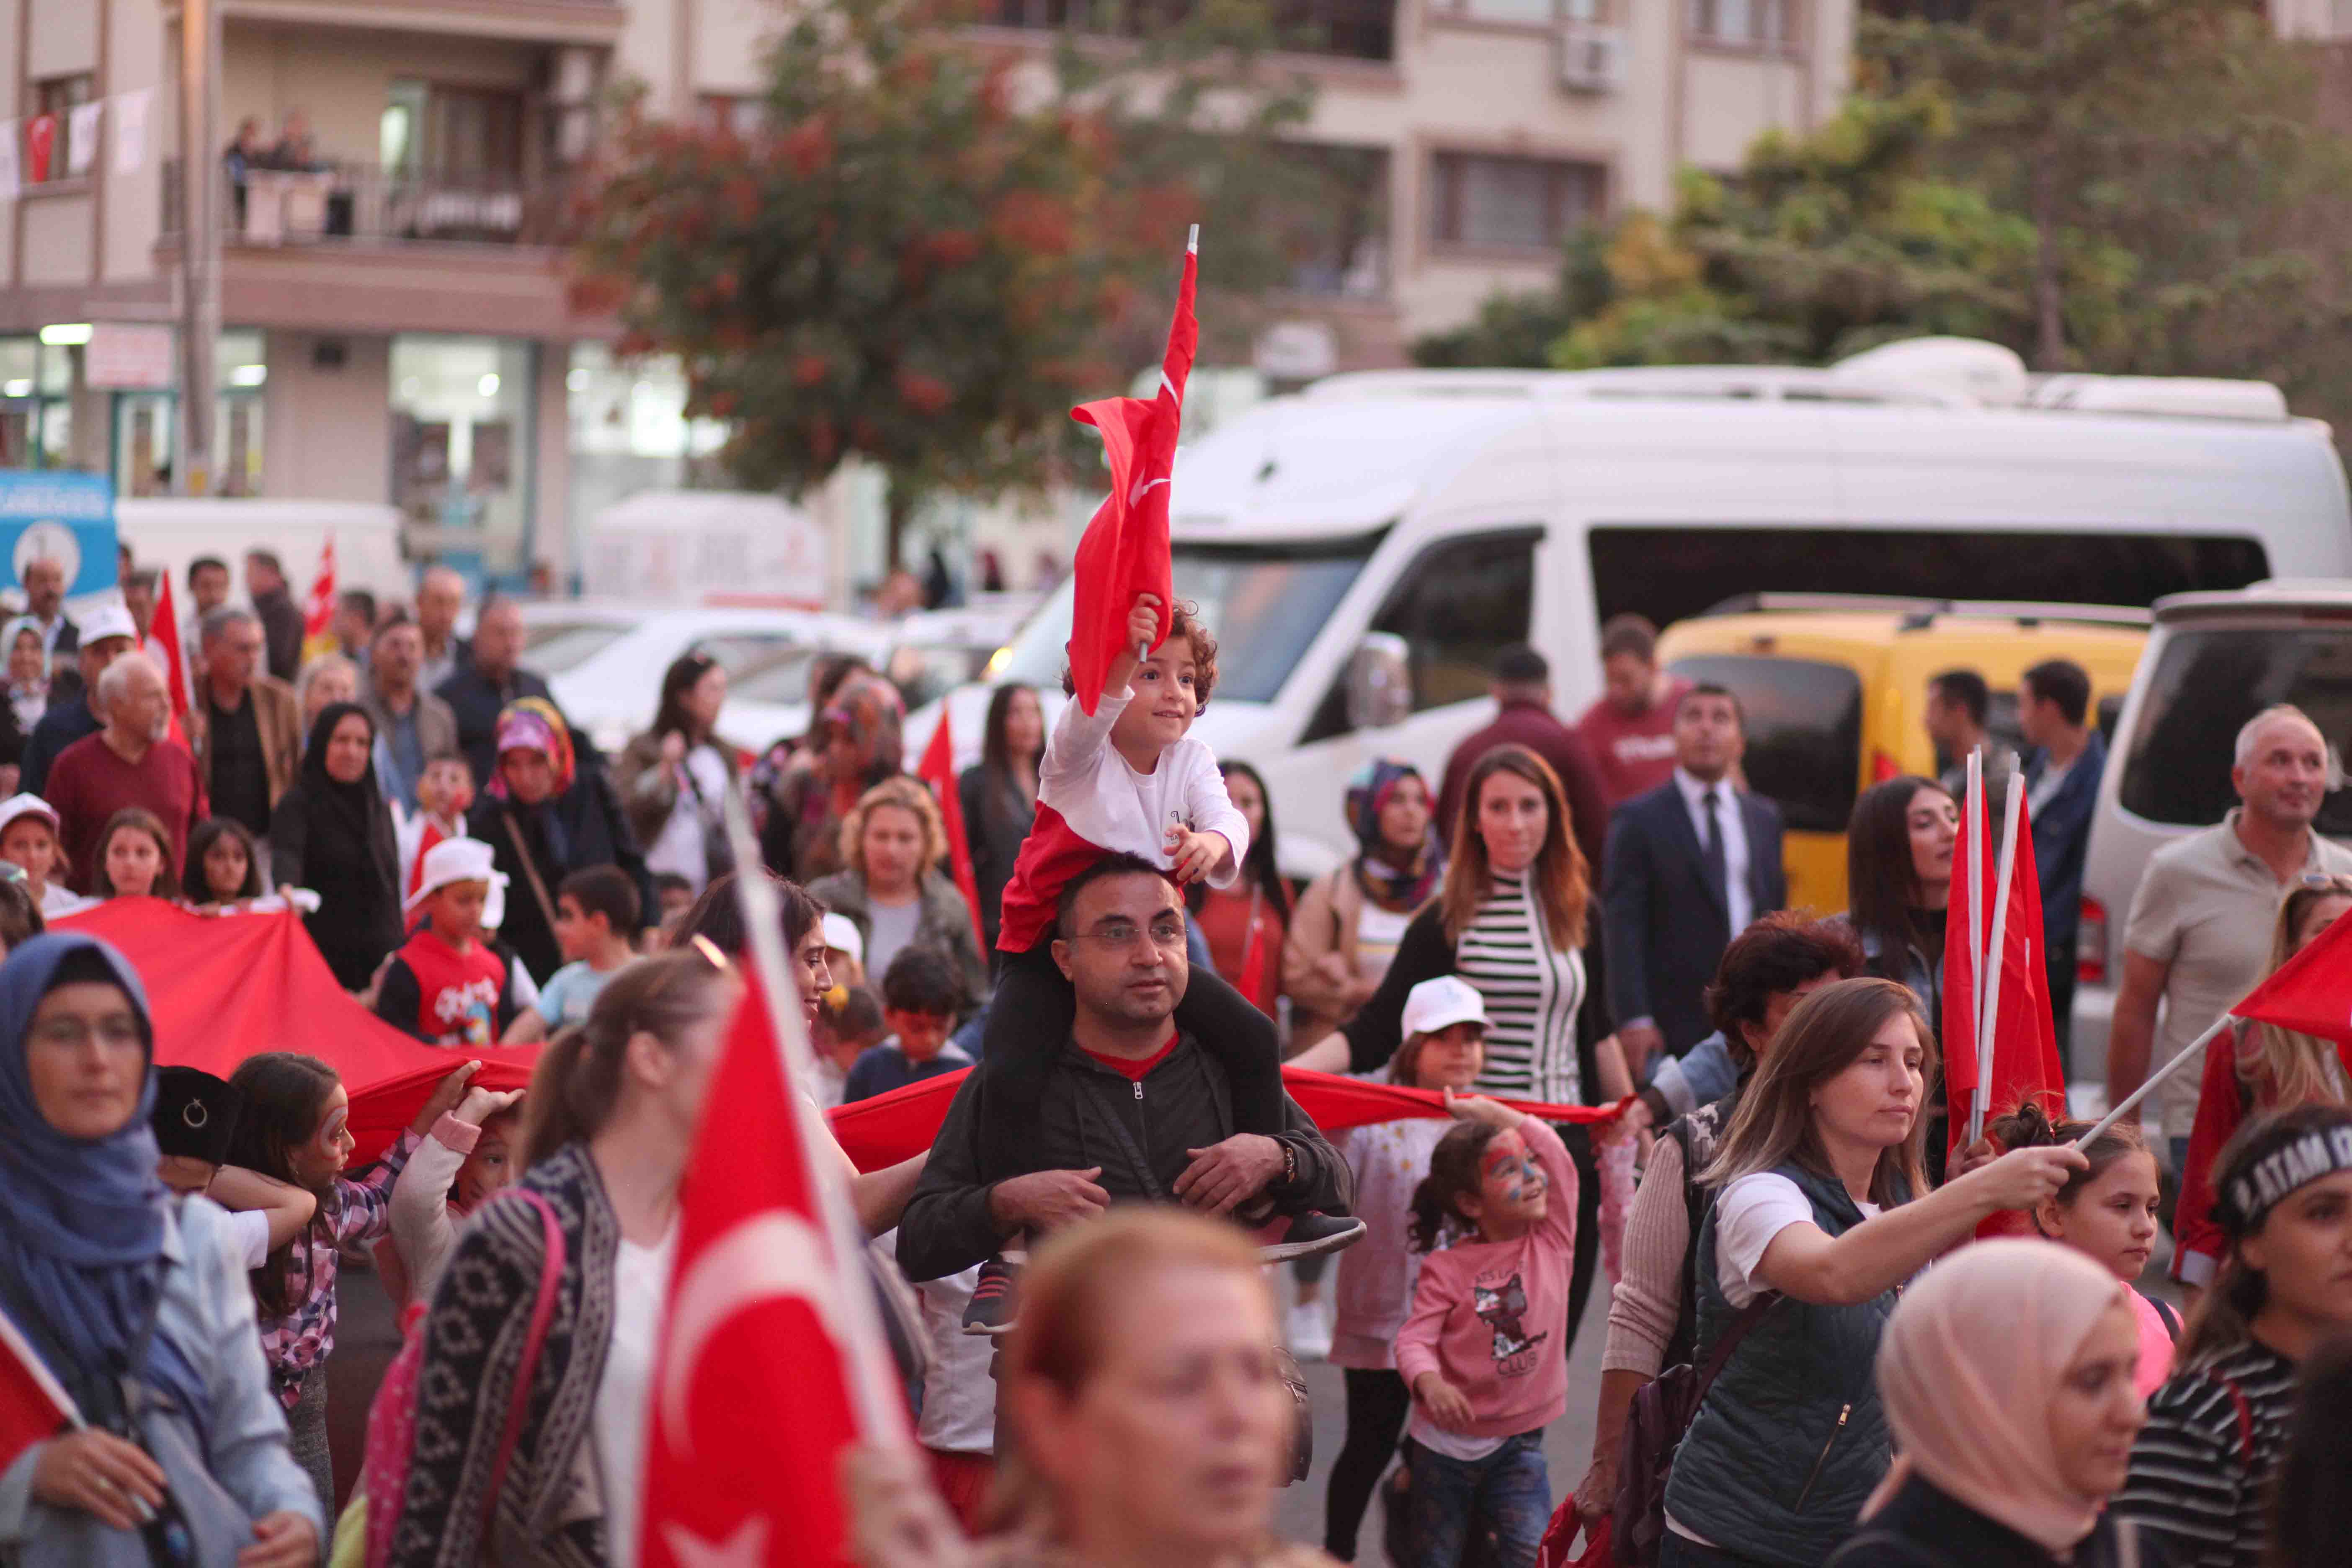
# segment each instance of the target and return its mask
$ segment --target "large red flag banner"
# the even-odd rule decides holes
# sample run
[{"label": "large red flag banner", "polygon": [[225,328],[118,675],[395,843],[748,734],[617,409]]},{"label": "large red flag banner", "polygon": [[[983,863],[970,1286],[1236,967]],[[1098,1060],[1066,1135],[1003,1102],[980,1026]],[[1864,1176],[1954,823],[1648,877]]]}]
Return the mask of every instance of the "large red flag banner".
[{"label": "large red flag banner", "polygon": [[[930,1148],[958,1086],[971,1069],[965,1068],[829,1111],[834,1135],[861,1172],[892,1165]],[[1286,1090],[1326,1134],[1356,1126],[1410,1118],[1443,1118],[1449,1115],[1439,1092],[1285,1066],[1283,1072]],[[1613,1121],[1622,1111],[1622,1103],[1606,1106],[1559,1105],[1499,1097],[1503,1104],[1556,1123],[1595,1124]]]},{"label": "large red flag banner", "polygon": [[[159,1065],[191,1066],[226,1078],[246,1057],[278,1049],[314,1055],[337,1069],[351,1097],[349,1126],[358,1144],[354,1162],[372,1160],[408,1125],[439,1080],[467,1057],[422,1042],[374,1016],[341,989],[292,910],[204,917],[154,898],[110,900],[57,923],[108,940],[125,954],[147,988]],[[526,1087],[538,1047],[483,1051],[477,1084],[503,1090]]]},{"label": "large red flag banner", "polygon": [[2352,919],[2338,919],[2231,1009],[2232,1016],[2334,1042],[2352,1069]]},{"label": "large red flag banner", "polygon": [[0,1472],[8,1468],[28,1448],[81,1423],[71,1400],[12,1321],[0,1313]]},{"label": "large red flag banner", "polygon": [[[1989,850],[1979,863],[1971,854],[1973,836],[1964,830],[1956,845],[1944,956],[1941,1029],[1950,1149],[1964,1143],[1971,1110],[1980,1098],[1989,1116],[2003,1115],[2032,1098],[2056,1116],[2065,1109],[2064,1077],[2058,1058],[2043,957],[2045,943],[2039,886],[2030,831],[2021,812],[2015,818],[2016,848],[2005,919],[1995,920],[1996,858]],[[1979,1061],[1976,949],[1985,952],[1987,967],[1998,962],[2000,973],[1992,1022],[1990,1083]],[[1974,814],[1985,845],[1994,844],[1981,789],[1963,810]],[[1997,926],[2000,940],[1997,959],[1991,942]]]},{"label": "large red flag banner", "polygon": [[918,774],[929,785],[939,799],[953,878],[970,910],[975,942],[984,951],[990,946],[985,937],[980,900],[954,768],[950,705],[942,701],[938,721],[919,764]]},{"label": "large red flag banner", "polygon": [[1173,595],[1169,522],[1173,459],[1180,432],[1183,393],[1197,349],[1198,327],[1194,312],[1197,268],[1197,227],[1187,248],[1159,386],[1150,399],[1119,397],[1086,404],[1071,411],[1073,418],[1100,430],[1111,475],[1109,493],[1090,521],[1074,555],[1073,625],[1069,650],[1075,697],[1087,714],[1096,712],[1110,665],[1126,645],[1126,625],[1138,595],[1150,594],[1159,601],[1159,629],[1153,646],[1168,635]]},{"label": "large red flag banner", "polygon": [[648,1406],[640,1562],[649,1568],[702,1568],[710,1563],[816,1568],[849,1563],[839,1460],[848,1445],[887,1437],[861,1409],[856,1358],[869,1358],[864,1375],[888,1384],[896,1376],[860,1322],[866,1286],[859,1259],[836,1251],[824,1207],[822,1129],[813,1111],[802,1116],[770,1009],[752,978],[723,1047],[681,1189],[678,1249]]}]

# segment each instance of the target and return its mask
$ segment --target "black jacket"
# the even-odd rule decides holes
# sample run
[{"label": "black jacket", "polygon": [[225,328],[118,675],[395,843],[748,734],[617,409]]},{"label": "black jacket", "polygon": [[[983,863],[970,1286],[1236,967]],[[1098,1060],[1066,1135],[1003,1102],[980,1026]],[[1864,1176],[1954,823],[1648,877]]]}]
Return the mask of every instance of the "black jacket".
[{"label": "black jacket", "polygon": [[[496,734],[499,713],[508,703],[532,696],[553,703],[551,690],[543,678],[518,667],[503,682],[493,682],[472,663],[469,649],[454,672],[436,689],[436,694],[449,704],[457,721],[458,744],[474,771],[478,792],[487,791],[497,763]],[[593,754],[584,737],[575,729],[571,737],[583,765]]]},{"label": "black jacket", "polygon": [[[1713,1032],[1702,998],[1733,935],[1727,910],[1705,874],[1699,837],[1674,780],[1620,805],[1612,817],[1601,900],[1611,947],[1609,993],[1612,1013],[1622,1022],[1648,1017],[1655,1022],[1669,1051],[1677,1057]],[[1755,917],[1779,910],[1787,901],[1780,813],[1773,803],[1751,793],[1733,792],[1748,847],[1748,890]],[[1637,1076],[1644,1064],[1633,1062]]]},{"label": "black jacket", "polygon": [[[1226,1077],[1221,1065],[1184,1035],[1169,1056],[1137,1084],[1066,1043],[1043,1087],[1034,1171],[1101,1169],[1098,1184],[1114,1201],[1172,1201],[1172,1184],[1192,1162],[1187,1152],[1222,1142],[1234,1131]],[[987,1116],[988,1069],[985,1062],[960,1085],[898,1228],[898,1259],[908,1278],[919,1282],[952,1274],[985,1260],[1008,1237],[990,1214],[991,1185],[981,1183],[981,1125]],[[1267,1189],[1278,1213],[1347,1213],[1352,1201],[1351,1170],[1297,1104],[1287,1100],[1288,1130],[1277,1137],[1296,1156],[1297,1182]]]},{"label": "black jacket", "polygon": [[[572,871],[611,864],[627,875],[638,889],[641,911],[658,912],[643,852],[631,833],[615,789],[601,766],[583,768],[564,794],[532,807],[484,793],[467,816],[467,836],[492,846],[496,868],[509,877],[500,937],[521,957],[535,981],[542,985],[564,962],[550,919],[562,879]],[[528,864],[516,841],[528,848]]]},{"label": "black jacket", "polygon": [[964,828],[982,909],[984,945],[992,952],[999,935],[1002,898],[1012,876],[1020,849],[1034,822],[1034,806],[1024,802],[1010,780],[992,775],[985,764],[976,764],[962,771],[958,784]]},{"label": "black jacket", "polygon": [[[1829,1568],[2056,1568],[2061,1561],[2032,1541],[1965,1505],[1915,1473],[1880,1510],[1829,1558]],[[2113,1568],[2124,1561],[2117,1542],[2117,1531],[2133,1527],[2105,1512],[2090,1535],[2075,1548],[2066,1568]],[[2152,1566],[2161,1560],[2151,1553],[2151,1543],[2142,1537],[2137,1561]]]},{"label": "black jacket", "polygon": [[268,671],[278,679],[292,682],[302,661],[305,617],[302,609],[295,604],[289,590],[282,585],[272,592],[253,596],[253,609],[264,630]]}]

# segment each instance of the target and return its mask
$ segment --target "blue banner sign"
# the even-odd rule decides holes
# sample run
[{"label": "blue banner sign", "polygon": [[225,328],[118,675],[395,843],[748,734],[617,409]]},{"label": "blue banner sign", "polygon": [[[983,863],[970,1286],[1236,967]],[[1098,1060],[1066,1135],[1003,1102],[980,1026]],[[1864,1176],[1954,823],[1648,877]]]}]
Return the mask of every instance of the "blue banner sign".
[{"label": "blue banner sign", "polygon": [[21,587],[24,567],[34,559],[51,559],[62,563],[68,597],[98,593],[117,587],[117,538],[112,485],[106,477],[67,471],[0,469],[0,558],[6,562],[5,584]]}]

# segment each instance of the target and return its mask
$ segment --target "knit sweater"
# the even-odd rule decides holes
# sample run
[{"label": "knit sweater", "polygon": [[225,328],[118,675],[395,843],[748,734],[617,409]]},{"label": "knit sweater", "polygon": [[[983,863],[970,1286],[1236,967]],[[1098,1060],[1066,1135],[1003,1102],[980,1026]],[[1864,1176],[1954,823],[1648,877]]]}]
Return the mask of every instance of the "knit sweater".
[{"label": "knit sweater", "polygon": [[1561,1336],[1574,1254],[1579,1187],[1577,1172],[1556,1131],[1533,1117],[1524,1117],[1516,1128],[1550,1182],[1545,1219],[1526,1235],[1507,1241],[1465,1241],[1428,1256],[1423,1263],[1411,1313],[1396,1340],[1396,1367],[1409,1389],[1423,1373],[1436,1373],[1465,1395],[1475,1415],[1464,1436],[1501,1438],[1540,1428],[1565,1413],[1568,1371]]}]

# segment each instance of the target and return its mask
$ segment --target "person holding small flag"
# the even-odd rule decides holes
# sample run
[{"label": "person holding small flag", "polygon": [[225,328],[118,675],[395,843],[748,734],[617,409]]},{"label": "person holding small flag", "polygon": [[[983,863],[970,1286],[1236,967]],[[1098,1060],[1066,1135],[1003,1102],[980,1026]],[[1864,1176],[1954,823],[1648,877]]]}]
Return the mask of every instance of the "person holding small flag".
[{"label": "person holding small flag", "polygon": [[[86,935],[36,936],[0,963],[0,1374],[12,1395],[42,1382],[69,1402],[70,1419],[28,1427],[20,1415],[0,1429],[0,1557],[117,1568],[148,1568],[152,1534],[184,1531],[187,1561],[258,1568],[310,1568],[325,1541],[322,1509],[309,1478],[289,1451],[286,1419],[273,1395],[236,1239],[226,1213],[205,1198],[174,1198],[158,1179],[152,1029],[141,981],[113,947]],[[11,1412],[33,1408],[12,1396]]]}]

